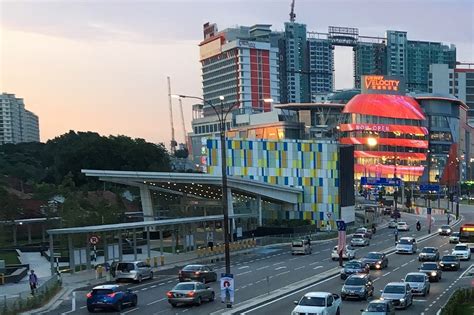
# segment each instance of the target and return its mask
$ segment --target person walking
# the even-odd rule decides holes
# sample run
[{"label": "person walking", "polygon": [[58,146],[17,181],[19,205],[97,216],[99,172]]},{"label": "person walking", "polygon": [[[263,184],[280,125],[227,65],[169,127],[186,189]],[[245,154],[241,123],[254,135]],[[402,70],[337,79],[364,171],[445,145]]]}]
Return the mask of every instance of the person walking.
[{"label": "person walking", "polygon": [[38,284],[38,278],[36,274],[35,275],[34,270],[31,270],[29,277],[29,282],[32,296],[33,295],[35,295],[35,292],[37,288]]}]

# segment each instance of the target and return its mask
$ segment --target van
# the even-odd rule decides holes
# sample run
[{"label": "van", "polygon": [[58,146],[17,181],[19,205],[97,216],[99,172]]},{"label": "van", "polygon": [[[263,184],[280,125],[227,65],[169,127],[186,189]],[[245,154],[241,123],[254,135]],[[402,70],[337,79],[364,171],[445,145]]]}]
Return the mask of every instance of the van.
[{"label": "van", "polygon": [[312,252],[312,248],[311,250],[310,242],[306,239],[302,240],[297,240],[293,241],[291,245],[291,249],[292,255],[300,254],[304,254],[304,255],[313,253]]}]

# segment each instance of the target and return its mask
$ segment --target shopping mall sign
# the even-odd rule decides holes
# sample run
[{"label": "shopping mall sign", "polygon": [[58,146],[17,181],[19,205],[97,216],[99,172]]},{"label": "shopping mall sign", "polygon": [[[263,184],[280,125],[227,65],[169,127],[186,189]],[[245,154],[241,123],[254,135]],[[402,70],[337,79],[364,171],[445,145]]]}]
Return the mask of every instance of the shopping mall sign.
[{"label": "shopping mall sign", "polygon": [[403,77],[398,77],[382,75],[366,75],[362,77],[362,93],[367,94],[394,94],[405,95],[405,82]]}]

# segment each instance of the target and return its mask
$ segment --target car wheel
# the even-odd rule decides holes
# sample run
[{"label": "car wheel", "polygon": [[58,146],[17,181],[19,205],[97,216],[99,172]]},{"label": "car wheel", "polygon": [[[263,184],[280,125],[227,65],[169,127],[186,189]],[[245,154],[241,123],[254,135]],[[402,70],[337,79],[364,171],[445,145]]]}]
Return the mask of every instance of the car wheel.
[{"label": "car wheel", "polygon": [[150,272],[150,274],[149,279],[152,280],[154,276],[153,272]]},{"label": "car wheel", "polygon": [[198,306],[200,306],[202,303],[201,297],[199,297],[195,300],[195,304]]},{"label": "car wheel", "polygon": [[87,309],[89,313],[94,313],[95,309],[92,307],[88,306]]},{"label": "car wheel", "polygon": [[117,303],[115,307],[116,311],[120,312],[122,310],[123,306],[121,301],[117,302]]},{"label": "car wheel", "polygon": [[337,308],[336,315],[340,315],[340,308]]},{"label": "car wheel", "polygon": [[137,301],[138,303],[137,298],[138,297],[133,297],[132,300],[131,304],[133,307],[137,306]]},{"label": "car wheel", "polygon": [[137,282],[140,283],[142,282],[142,277],[140,274],[137,279]]},{"label": "car wheel", "polygon": [[209,302],[211,302],[215,300],[215,294],[216,293],[212,292],[210,298],[209,297]]},{"label": "car wheel", "polygon": [[422,295],[424,298],[427,294],[427,289],[425,288],[423,292],[423,295]]},{"label": "car wheel", "polygon": [[176,307],[177,305],[178,304],[173,302],[171,303],[170,303],[172,307]]}]

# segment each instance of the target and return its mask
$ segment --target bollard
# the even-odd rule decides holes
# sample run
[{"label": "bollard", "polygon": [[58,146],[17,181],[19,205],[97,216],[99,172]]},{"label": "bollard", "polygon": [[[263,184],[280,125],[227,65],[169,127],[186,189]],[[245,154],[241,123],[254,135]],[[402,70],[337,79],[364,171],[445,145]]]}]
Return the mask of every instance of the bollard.
[{"label": "bollard", "polygon": [[102,278],[103,271],[103,267],[101,264],[100,267],[99,265],[97,269],[98,273],[98,278]]},{"label": "bollard", "polygon": [[165,258],[162,254],[162,256],[160,256],[160,260],[161,266],[164,266],[165,262]]},{"label": "bollard", "polygon": [[153,257],[154,263],[154,267],[157,268],[158,266],[158,257],[154,256],[156,257]]},{"label": "bollard", "polygon": [[4,283],[5,280],[4,277],[4,273],[0,273],[0,285],[4,285],[5,281]]},{"label": "bollard", "polygon": [[150,265],[150,258],[146,258],[146,265]]}]

